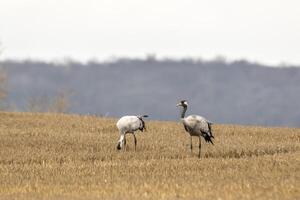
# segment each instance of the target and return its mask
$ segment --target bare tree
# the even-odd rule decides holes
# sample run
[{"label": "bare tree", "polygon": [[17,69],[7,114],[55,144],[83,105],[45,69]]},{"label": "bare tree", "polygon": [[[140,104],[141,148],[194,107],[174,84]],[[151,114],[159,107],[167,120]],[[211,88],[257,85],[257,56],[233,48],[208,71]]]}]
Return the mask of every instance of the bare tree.
[{"label": "bare tree", "polygon": [[32,96],[28,99],[27,106],[27,111],[32,112],[47,112],[49,109],[50,100],[48,96],[46,95],[41,95],[39,96]]},{"label": "bare tree", "polygon": [[[5,107],[6,102],[4,101],[6,101],[7,93],[7,75],[3,68],[2,67],[1,65],[0,68],[0,110],[5,110],[6,106]],[[0,56],[1,54],[1,50],[2,52],[1,47],[1,42],[0,45]]]},{"label": "bare tree", "polygon": [[0,69],[0,99],[2,100],[6,98],[7,96],[7,76],[4,70],[2,69]]},{"label": "bare tree", "polygon": [[69,100],[71,93],[69,91],[65,90],[62,90],[58,92],[58,93],[52,100],[51,107],[50,105],[49,112],[63,113],[67,113],[69,111],[70,105],[70,100]]},{"label": "bare tree", "polygon": [[27,107],[27,111],[32,112],[49,112],[62,113],[66,113],[69,111],[70,105],[70,98],[71,92],[67,90],[60,90],[56,95],[49,97],[48,95],[32,96],[28,99]]}]

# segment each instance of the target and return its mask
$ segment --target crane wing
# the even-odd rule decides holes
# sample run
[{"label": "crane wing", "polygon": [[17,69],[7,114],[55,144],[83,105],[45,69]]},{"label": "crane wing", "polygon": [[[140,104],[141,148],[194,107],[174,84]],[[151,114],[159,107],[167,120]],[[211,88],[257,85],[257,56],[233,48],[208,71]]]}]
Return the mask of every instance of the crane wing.
[{"label": "crane wing", "polygon": [[210,129],[208,121],[203,117],[198,115],[191,115],[187,117],[186,116],[185,121],[190,125],[188,126],[193,127],[194,130],[197,131],[201,132],[210,133]]}]

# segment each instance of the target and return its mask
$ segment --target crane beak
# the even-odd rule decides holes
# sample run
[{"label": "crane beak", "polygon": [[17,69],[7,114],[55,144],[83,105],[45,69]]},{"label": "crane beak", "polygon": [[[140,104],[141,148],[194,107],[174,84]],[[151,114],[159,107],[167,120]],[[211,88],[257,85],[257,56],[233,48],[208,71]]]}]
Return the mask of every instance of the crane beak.
[{"label": "crane beak", "polygon": [[182,105],[179,103],[175,106],[178,107]]}]

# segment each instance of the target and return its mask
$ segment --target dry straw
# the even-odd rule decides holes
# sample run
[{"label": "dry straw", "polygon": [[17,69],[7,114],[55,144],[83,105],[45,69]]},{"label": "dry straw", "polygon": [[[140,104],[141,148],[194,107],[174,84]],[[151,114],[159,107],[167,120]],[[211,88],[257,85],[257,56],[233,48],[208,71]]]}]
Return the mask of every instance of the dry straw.
[{"label": "dry straw", "polygon": [[116,146],[119,134],[115,126],[116,119],[109,119],[94,117],[54,114],[8,113],[0,113],[0,199],[147,199],[294,199],[300,199],[300,129],[286,128],[269,128],[226,125],[214,125],[215,146],[203,144],[202,158],[198,160],[197,153],[191,155],[189,147],[189,137],[179,122],[147,122],[148,132],[137,134],[139,143],[135,153],[132,136],[128,135],[127,141],[128,145],[126,151],[117,151]]}]

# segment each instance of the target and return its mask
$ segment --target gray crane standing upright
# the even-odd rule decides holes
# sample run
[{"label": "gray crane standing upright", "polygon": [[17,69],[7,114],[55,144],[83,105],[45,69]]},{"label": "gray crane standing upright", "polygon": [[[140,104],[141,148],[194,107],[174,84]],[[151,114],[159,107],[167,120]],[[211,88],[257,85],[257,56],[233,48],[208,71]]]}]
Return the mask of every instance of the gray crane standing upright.
[{"label": "gray crane standing upright", "polygon": [[198,115],[190,115],[186,117],[185,116],[188,104],[186,100],[182,100],[176,105],[182,107],[181,114],[181,120],[183,124],[185,129],[190,135],[190,143],[191,153],[193,148],[192,141],[192,136],[196,136],[199,137],[199,152],[198,156],[200,159],[201,149],[201,135],[205,140],[207,142],[213,144],[212,138],[215,138],[212,134],[211,128],[212,122],[209,121],[203,117]]}]

